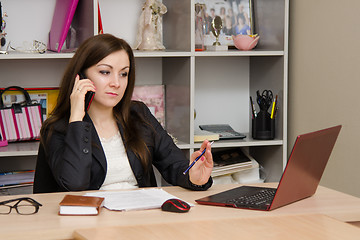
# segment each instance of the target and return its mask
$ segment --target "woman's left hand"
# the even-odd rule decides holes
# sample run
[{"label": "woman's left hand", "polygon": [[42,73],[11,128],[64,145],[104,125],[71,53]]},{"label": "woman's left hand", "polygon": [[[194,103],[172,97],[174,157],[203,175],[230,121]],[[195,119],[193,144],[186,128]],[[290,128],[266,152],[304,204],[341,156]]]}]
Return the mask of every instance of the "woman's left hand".
[{"label": "woman's left hand", "polygon": [[203,185],[207,183],[211,175],[211,174],[213,167],[213,160],[211,150],[211,144],[206,139],[202,144],[200,150],[194,152],[191,156],[191,162],[193,162],[197,157],[201,155],[202,151],[206,148],[205,154],[201,157],[200,158],[189,171],[189,177],[191,182],[196,185]]}]

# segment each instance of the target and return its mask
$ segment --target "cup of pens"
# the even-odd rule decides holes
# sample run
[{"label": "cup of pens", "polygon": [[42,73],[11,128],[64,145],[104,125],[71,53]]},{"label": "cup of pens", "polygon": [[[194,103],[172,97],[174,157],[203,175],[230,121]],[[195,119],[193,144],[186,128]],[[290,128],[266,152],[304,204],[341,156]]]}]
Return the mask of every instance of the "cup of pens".
[{"label": "cup of pens", "polygon": [[250,97],[250,101],[252,112],[252,138],[259,140],[271,140],[275,138],[275,123],[276,115],[278,107],[278,97],[276,94],[275,98],[271,90],[264,90],[261,95],[259,90],[257,93],[256,102],[260,110],[257,113],[252,97]]}]

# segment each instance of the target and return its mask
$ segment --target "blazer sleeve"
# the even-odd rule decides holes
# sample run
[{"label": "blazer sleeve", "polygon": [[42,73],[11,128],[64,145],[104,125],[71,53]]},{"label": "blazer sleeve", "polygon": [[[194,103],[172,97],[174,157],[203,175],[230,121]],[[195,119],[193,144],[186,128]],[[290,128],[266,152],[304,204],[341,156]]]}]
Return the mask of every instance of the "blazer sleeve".
[{"label": "blazer sleeve", "polygon": [[[176,146],[172,139],[167,132],[161,125],[148,109],[145,104],[141,103],[137,111],[141,111],[141,113],[144,117],[147,122],[150,123],[152,130],[147,129],[148,132],[144,135],[145,139],[148,139],[147,144],[151,155],[152,153],[152,163],[158,170],[162,176],[168,183],[190,189],[195,190],[205,190],[212,186],[212,178],[210,177],[208,182],[201,186],[195,185],[190,182],[188,172],[185,176],[183,173],[189,165],[189,160],[185,156],[183,152]],[[146,136],[152,136],[151,140]]]},{"label": "blazer sleeve", "polygon": [[90,123],[82,121],[69,123],[65,131],[55,130],[51,136],[47,140],[47,145],[46,150],[47,154],[47,162],[58,185],[63,189],[68,191],[85,190],[89,189],[90,182],[92,158],[91,135],[92,128]]}]

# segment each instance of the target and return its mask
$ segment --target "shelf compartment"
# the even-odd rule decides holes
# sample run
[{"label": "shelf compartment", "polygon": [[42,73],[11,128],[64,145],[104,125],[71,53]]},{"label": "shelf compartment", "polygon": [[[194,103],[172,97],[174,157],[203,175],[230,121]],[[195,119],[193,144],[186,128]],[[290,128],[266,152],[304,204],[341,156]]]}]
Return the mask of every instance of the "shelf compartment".
[{"label": "shelf compartment", "polygon": [[191,92],[190,81],[190,72],[191,58],[187,57],[179,57],[175,58],[163,58],[162,61],[163,65],[162,66],[163,82],[165,86],[166,124],[166,130],[180,141],[187,143],[190,141],[190,120],[192,115],[190,105]]},{"label": "shelf compartment", "polygon": [[0,157],[22,156],[37,156],[38,152],[39,145],[39,141],[36,141],[32,142],[25,142],[9,143],[8,146],[2,147],[0,147]]},{"label": "shelf compartment", "polygon": [[[165,86],[165,127],[170,134],[181,142],[189,143],[190,123],[189,121],[190,117],[190,57],[168,57],[164,58],[152,57],[139,57],[135,59],[136,63],[136,85],[148,85],[161,84]],[[159,71],[154,71],[155,68]]]},{"label": "shelf compartment", "polygon": [[[258,57],[250,57],[250,86],[249,90],[252,97],[255,102],[256,100],[256,91],[260,90],[260,95],[263,90],[272,90],[274,97],[278,94],[278,110],[276,115],[275,124],[275,137],[279,139],[286,139],[287,137],[284,132],[283,127],[286,122],[287,92],[287,81],[285,73],[284,64],[284,56],[260,56]],[[257,112],[259,112],[259,106],[254,102]],[[251,132],[251,128],[249,128],[249,132]]]},{"label": "shelf compartment", "polygon": [[236,131],[243,133],[249,132],[249,75],[249,57],[196,57],[195,62],[195,100],[194,106],[196,113],[196,118],[194,122],[194,128],[198,128],[201,124],[228,124]]},{"label": "shelf compartment", "polygon": [[[47,59],[38,59],[34,60],[26,59],[21,59],[15,60],[0,61],[1,69],[1,87],[15,86],[19,86],[25,88],[55,87],[58,87],[61,80],[64,72],[69,60],[67,59],[55,59],[50,61]],[[6,70],[7,69],[12,69],[12,71]]]},{"label": "shelf compartment", "polygon": [[[138,29],[138,24],[144,2],[145,1],[139,0],[128,1],[126,0],[102,0],[100,3],[100,8],[103,27],[105,33],[110,33],[121,38],[123,38],[132,46],[134,46],[136,42],[136,37]],[[163,43],[166,49],[173,49],[183,51],[190,51],[190,20],[191,22],[190,13],[190,0],[181,1],[167,0],[162,1],[167,8],[167,13],[162,16],[163,20]],[[132,14],[123,14],[123,12],[127,12]]]}]

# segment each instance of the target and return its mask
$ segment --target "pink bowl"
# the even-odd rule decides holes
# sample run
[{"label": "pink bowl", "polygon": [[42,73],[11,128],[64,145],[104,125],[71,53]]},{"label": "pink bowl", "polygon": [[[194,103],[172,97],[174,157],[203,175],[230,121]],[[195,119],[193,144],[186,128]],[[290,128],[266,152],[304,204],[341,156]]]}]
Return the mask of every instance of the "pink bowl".
[{"label": "pink bowl", "polygon": [[259,36],[254,36],[254,37],[247,35],[240,35],[240,34],[236,36],[232,36],[235,47],[240,50],[245,50],[245,51],[253,49],[257,44],[259,40]]}]

